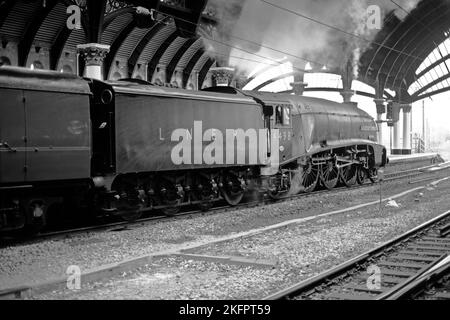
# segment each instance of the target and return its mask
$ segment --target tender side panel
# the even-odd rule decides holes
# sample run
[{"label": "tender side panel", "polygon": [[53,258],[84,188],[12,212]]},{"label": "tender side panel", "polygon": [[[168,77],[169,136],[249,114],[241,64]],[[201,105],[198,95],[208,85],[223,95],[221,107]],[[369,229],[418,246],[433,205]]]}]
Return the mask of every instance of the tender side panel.
[{"label": "tender side panel", "polygon": [[[215,142],[223,147],[223,154],[216,156],[226,165],[226,130],[251,129],[256,132],[264,128],[261,107],[256,104],[217,100],[188,99],[175,97],[136,95],[124,93],[116,94],[116,150],[117,172],[122,173],[148,171],[164,171],[194,169],[217,167],[223,167],[223,164],[211,164],[195,164],[195,159],[202,155],[202,151],[194,153],[194,140],[202,141],[202,136],[208,129],[217,129]],[[177,146],[181,140],[187,141],[186,145],[191,147],[190,154],[186,157],[187,161],[180,165],[174,164],[171,156],[173,148]],[[238,152],[245,152],[245,164],[249,163],[249,153],[258,154],[258,143],[250,142],[246,138],[245,149]],[[201,121],[201,130],[195,130],[193,121]],[[171,141],[172,135],[176,130],[184,135],[183,139],[178,135]],[[202,150],[212,142],[201,142]],[[235,157],[238,153],[237,144],[233,144]],[[220,144],[220,137],[224,139]],[[192,140],[188,140],[191,135]],[[190,151],[186,149],[186,154]]]},{"label": "tender side panel", "polygon": [[91,156],[90,137],[89,96],[82,94],[51,92],[25,91],[26,116],[28,147],[26,180],[30,182],[44,180],[62,180],[86,178],[90,178],[90,160]]},{"label": "tender side panel", "polygon": [[25,180],[26,146],[24,137],[26,136],[25,121],[25,115],[23,97],[23,91],[19,90],[2,88],[0,91],[0,144],[0,183],[17,183]]}]

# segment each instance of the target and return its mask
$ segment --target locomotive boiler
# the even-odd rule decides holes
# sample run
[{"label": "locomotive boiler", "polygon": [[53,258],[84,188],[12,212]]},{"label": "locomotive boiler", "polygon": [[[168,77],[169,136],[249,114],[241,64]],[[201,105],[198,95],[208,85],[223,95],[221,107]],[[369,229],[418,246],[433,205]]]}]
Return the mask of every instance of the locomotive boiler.
[{"label": "locomotive boiler", "polygon": [[325,100],[289,95],[242,91],[228,87],[220,87],[197,91],[161,87],[137,80],[104,82],[51,71],[33,71],[21,68],[5,67],[0,69],[0,231],[19,229],[29,226],[38,229],[45,225],[51,217],[51,208],[63,202],[84,204],[88,212],[105,215],[119,214],[125,219],[134,219],[147,210],[161,210],[168,215],[175,214],[182,206],[197,205],[205,211],[221,198],[231,205],[237,205],[249,189],[264,192],[274,198],[300,192],[310,192],[320,185],[331,190],[340,182],[348,186],[364,182],[365,178],[376,179],[377,169],[387,163],[386,148],[376,143],[377,125],[369,115],[350,104],[340,104]]}]

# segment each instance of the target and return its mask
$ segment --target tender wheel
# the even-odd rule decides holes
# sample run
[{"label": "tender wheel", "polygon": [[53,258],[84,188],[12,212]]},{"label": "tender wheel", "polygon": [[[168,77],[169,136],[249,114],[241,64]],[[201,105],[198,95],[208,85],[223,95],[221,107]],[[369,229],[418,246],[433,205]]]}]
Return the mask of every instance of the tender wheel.
[{"label": "tender wheel", "polygon": [[163,214],[168,217],[171,217],[175,215],[180,211],[180,206],[178,205],[182,202],[180,201],[173,205],[162,209]]},{"label": "tender wheel", "polygon": [[355,165],[352,165],[348,166],[341,168],[341,180],[345,186],[350,187],[356,184],[357,180],[357,172],[358,170],[356,166]]},{"label": "tender wheel", "polygon": [[26,235],[35,235],[41,232],[47,225],[47,219],[48,219],[46,206],[43,201],[34,201],[29,204],[29,215],[31,218],[31,220],[24,230]]},{"label": "tender wheel", "polygon": [[211,201],[205,201],[203,202],[198,204],[199,209],[204,212],[208,211],[212,208],[213,204],[213,202]]},{"label": "tender wheel", "polygon": [[330,190],[336,187],[337,183],[338,183],[340,174],[339,171],[340,171],[332,160],[326,163],[328,164],[322,165],[321,172],[321,177],[322,183],[324,187]]},{"label": "tender wheel", "polygon": [[127,221],[133,221],[138,219],[142,216],[145,203],[144,197],[140,191],[136,190],[129,190],[127,191],[122,191],[118,193],[119,198],[116,202],[116,207],[118,210],[118,215],[122,220]]},{"label": "tender wheel", "polygon": [[314,191],[316,189],[320,174],[319,173],[319,168],[309,163],[307,166],[303,167],[302,182],[304,189],[303,191],[307,193]]},{"label": "tender wheel", "polygon": [[115,190],[117,194],[114,201],[113,205],[118,210],[117,214],[122,220],[127,221],[133,221],[140,218],[142,216],[146,201],[145,191],[137,189],[136,183],[134,179],[124,176],[115,180],[112,186],[112,190]]},{"label": "tender wheel", "polygon": [[364,167],[360,166],[357,169],[357,182],[359,185],[363,185],[364,184],[366,180],[368,175],[367,176],[367,171]]},{"label": "tender wheel", "polygon": [[228,191],[222,191],[222,195],[226,201],[230,206],[235,206],[239,204],[241,202],[244,195],[244,193],[242,192],[238,192],[236,193]]},{"label": "tender wheel", "polygon": [[236,206],[242,201],[245,191],[243,187],[243,183],[241,179],[239,179],[236,175],[232,174],[227,174],[224,179],[223,185],[220,189],[221,193],[223,197],[230,206]]},{"label": "tender wheel", "polygon": [[134,221],[142,217],[143,211],[140,209],[133,209],[129,211],[124,211],[119,215],[122,220],[130,222]]},{"label": "tender wheel", "polygon": [[214,205],[213,199],[217,197],[218,193],[218,188],[216,182],[213,180],[209,181],[205,177],[200,177],[197,182],[196,188],[192,194],[195,201],[202,201],[196,205],[203,211],[208,211]]},{"label": "tender wheel", "polygon": [[171,182],[165,181],[161,186],[161,191],[160,189],[161,195],[162,205],[167,206],[161,210],[167,216],[173,216],[179,212],[181,208],[181,204],[183,203],[184,195],[183,188],[179,185],[175,185]]}]

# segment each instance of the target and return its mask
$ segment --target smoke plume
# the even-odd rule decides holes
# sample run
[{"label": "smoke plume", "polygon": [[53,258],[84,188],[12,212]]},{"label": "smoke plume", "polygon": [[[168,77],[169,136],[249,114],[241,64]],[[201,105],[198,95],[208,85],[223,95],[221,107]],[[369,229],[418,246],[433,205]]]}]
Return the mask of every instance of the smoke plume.
[{"label": "smoke plume", "polygon": [[[210,55],[216,58],[220,64],[233,67],[248,74],[261,65],[272,64],[285,58],[291,61],[296,68],[304,69],[306,60],[321,67],[325,65],[329,69],[344,70],[347,66],[349,61],[354,61],[353,72],[357,74],[359,56],[369,45],[379,30],[368,27],[367,21],[370,15],[367,8],[371,5],[377,5],[380,9],[380,19],[382,27],[383,20],[389,13],[393,13],[400,19],[404,19],[407,14],[404,10],[411,11],[420,0],[394,0],[402,9],[389,0],[300,0],[267,0],[276,5],[293,12],[289,12],[272,6],[259,0],[210,0],[209,5],[215,10],[219,23],[212,38],[205,38],[205,45]],[[313,21],[297,15],[295,13],[310,17]],[[326,26],[317,22],[323,22]]]}]

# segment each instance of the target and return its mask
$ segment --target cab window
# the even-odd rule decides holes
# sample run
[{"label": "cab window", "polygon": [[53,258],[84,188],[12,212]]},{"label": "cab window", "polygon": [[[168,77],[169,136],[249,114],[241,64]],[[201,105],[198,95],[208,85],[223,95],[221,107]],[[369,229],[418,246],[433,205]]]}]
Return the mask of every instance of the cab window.
[{"label": "cab window", "polygon": [[291,119],[290,108],[289,106],[284,106],[280,105],[275,108],[276,124],[277,125],[290,126]]},{"label": "cab window", "polygon": [[281,106],[277,106],[276,109],[276,113],[275,111],[276,117],[276,124],[278,125],[282,125],[283,123],[283,107]]},{"label": "cab window", "polygon": [[284,106],[286,107],[283,107],[283,124],[287,126],[291,125],[290,124],[290,108],[288,106]]}]

